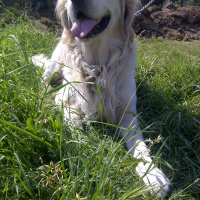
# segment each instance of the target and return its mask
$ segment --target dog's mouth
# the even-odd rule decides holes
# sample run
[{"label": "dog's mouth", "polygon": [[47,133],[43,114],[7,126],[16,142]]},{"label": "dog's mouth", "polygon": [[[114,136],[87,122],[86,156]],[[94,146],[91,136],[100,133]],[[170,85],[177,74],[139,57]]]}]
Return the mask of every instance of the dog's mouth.
[{"label": "dog's mouth", "polygon": [[86,38],[91,38],[96,36],[100,33],[104,31],[107,27],[109,23],[110,19],[110,17],[111,16],[107,15],[98,20],[92,19],[88,17],[84,14],[82,12],[78,12],[77,16],[77,20],[72,24],[71,33],[76,37],[81,39]]}]

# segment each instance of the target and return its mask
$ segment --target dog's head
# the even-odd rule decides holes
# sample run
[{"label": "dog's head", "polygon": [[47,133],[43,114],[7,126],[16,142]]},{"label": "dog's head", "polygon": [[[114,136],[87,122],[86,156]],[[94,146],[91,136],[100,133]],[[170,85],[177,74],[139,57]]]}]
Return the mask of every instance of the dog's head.
[{"label": "dog's head", "polygon": [[109,32],[116,31],[116,27],[121,27],[126,35],[131,31],[132,33],[131,26],[134,18],[134,14],[137,6],[139,4],[139,0],[58,0],[57,7],[56,6],[57,13],[61,20],[63,26],[71,35],[80,39],[91,39],[95,38],[104,33]]}]

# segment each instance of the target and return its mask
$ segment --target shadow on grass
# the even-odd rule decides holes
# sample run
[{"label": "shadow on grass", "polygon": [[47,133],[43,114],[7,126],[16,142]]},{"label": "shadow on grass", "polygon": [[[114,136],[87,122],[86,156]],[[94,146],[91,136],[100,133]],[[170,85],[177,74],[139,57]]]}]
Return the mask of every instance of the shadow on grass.
[{"label": "shadow on grass", "polygon": [[[149,138],[153,139],[158,137],[159,134],[163,139],[163,143],[167,137],[167,141],[162,151],[162,159],[166,160],[174,169],[169,171],[169,168],[163,169],[169,179],[171,179],[172,184],[171,189],[172,192],[171,197],[172,199],[176,199],[177,193],[182,193],[184,197],[197,198],[200,196],[200,189],[197,183],[195,183],[200,176],[200,128],[199,124],[200,116],[198,112],[197,108],[193,108],[189,107],[186,103],[171,99],[162,91],[152,91],[147,84],[143,83],[139,86],[137,93],[138,97],[138,113],[140,113],[140,117],[141,129],[151,125],[147,131],[144,135],[145,138]],[[152,154],[155,155],[159,148],[161,144],[155,144],[152,149]]]}]

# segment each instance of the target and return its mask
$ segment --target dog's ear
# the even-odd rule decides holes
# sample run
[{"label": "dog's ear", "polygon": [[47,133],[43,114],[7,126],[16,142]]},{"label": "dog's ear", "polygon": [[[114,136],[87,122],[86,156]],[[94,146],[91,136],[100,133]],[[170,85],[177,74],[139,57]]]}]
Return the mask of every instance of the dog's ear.
[{"label": "dog's ear", "polygon": [[133,39],[134,35],[133,28],[132,30],[132,26],[134,19],[134,15],[140,4],[140,0],[122,0],[125,2],[124,13],[123,18],[124,16],[124,29],[126,36],[127,36]]},{"label": "dog's ear", "polygon": [[61,20],[61,23],[64,29],[67,29],[65,30],[70,31],[70,28],[71,24],[69,24],[70,22],[69,18],[68,20],[67,10],[65,6],[67,2],[67,0],[58,0],[56,7],[56,13],[57,17]]},{"label": "dog's ear", "polygon": [[65,5],[67,1],[68,0],[58,0],[56,7],[56,13],[57,17],[61,20],[62,26],[68,28],[65,26],[69,26],[66,24],[68,23],[67,20],[67,12],[65,6]]},{"label": "dog's ear", "polygon": [[63,32],[61,39],[64,42],[70,41],[74,39],[74,37],[71,33],[70,30],[70,26],[67,14],[67,9],[66,11],[65,5],[67,2],[67,0],[58,0],[56,7],[56,12],[57,16],[61,21],[61,23],[64,29]]}]

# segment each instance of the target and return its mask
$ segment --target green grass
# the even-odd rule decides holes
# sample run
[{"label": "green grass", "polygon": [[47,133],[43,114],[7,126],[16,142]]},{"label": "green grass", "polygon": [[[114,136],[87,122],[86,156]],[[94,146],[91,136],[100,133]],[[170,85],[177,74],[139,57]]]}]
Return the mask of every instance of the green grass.
[{"label": "green grass", "polygon": [[[30,21],[24,12],[8,9],[10,10],[1,12],[0,31],[0,168],[0,199],[83,199],[157,199],[148,195],[147,190],[135,174],[135,166],[139,162],[128,154],[119,138],[113,140],[115,129],[101,123],[93,126],[87,126],[85,130],[81,130],[77,127],[71,126],[68,122],[63,120],[63,114],[53,101],[54,94],[47,95],[45,86],[41,81],[42,71],[34,66],[28,58],[40,52],[50,55],[58,42],[56,34],[51,32],[37,22]],[[159,143],[155,143],[151,149],[154,156],[164,143],[159,164],[172,182],[171,190],[167,199],[200,199],[200,187],[198,183],[194,183],[200,176],[200,90],[200,42],[183,43],[179,42],[151,39],[138,41],[138,68],[136,76],[138,85],[138,109],[141,126],[144,130],[145,137],[155,141],[159,134],[163,138]]]},{"label": "green grass", "polygon": [[[168,162],[174,170],[169,172],[168,177],[172,177],[172,193],[169,199],[199,199],[200,197],[200,186],[192,183],[200,177],[200,89],[200,42],[184,43],[173,41],[151,39],[146,41],[139,41],[138,46],[138,53],[139,67],[137,73],[137,79],[140,86],[138,89],[138,105],[142,120],[143,127],[152,124],[150,128],[151,133],[146,136],[147,137],[155,138],[158,133],[161,136],[168,139],[162,152],[162,158]],[[154,145],[153,151],[154,153],[158,150],[159,146]],[[192,184],[193,185],[185,190],[183,189]]]}]

